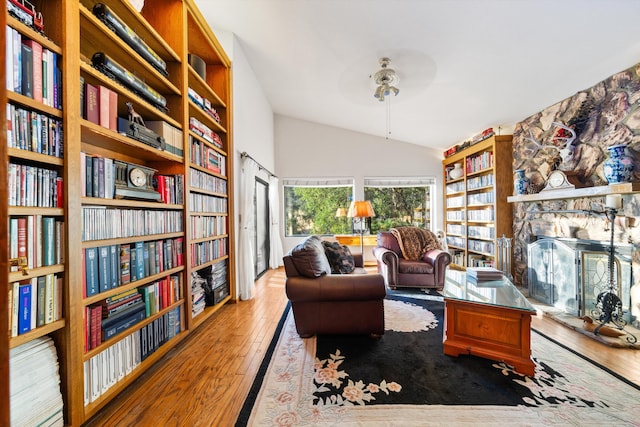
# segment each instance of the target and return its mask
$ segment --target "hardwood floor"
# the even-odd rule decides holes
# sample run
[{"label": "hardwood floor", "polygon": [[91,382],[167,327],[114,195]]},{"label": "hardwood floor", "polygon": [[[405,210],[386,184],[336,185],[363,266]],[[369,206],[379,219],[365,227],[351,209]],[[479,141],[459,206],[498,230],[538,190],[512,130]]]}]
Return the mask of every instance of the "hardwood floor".
[{"label": "hardwood floor", "polygon": [[[287,302],[284,287],[285,275],[282,268],[267,273],[256,282],[255,299],[226,305],[209,321],[201,326],[121,394],[88,422],[86,426],[233,426],[249,390]],[[538,316],[533,318],[532,327],[557,340],[636,383],[640,385],[640,351],[611,348],[567,328],[548,318]]]}]

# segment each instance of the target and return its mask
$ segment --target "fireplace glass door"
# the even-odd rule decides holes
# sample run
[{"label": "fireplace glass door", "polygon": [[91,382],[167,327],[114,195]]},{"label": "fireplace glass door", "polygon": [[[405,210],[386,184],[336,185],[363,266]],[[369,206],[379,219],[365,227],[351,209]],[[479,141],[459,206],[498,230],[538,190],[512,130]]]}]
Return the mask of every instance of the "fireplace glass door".
[{"label": "fireplace glass door", "polygon": [[579,306],[578,293],[578,272],[576,266],[577,262],[575,251],[563,243],[553,239],[541,239],[529,245],[528,254],[529,270],[528,274],[530,295],[537,300],[564,310],[568,313],[578,315]]}]

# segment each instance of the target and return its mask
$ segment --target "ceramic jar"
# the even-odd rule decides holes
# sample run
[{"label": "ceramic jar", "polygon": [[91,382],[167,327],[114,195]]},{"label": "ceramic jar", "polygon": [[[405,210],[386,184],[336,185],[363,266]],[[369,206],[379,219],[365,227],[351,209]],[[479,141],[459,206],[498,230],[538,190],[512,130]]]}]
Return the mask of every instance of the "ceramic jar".
[{"label": "ceramic jar", "polygon": [[450,180],[451,179],[456,179],[461,178],[464,174],[461,163],[455,163],[454,165],[454,169],[452,169],[449,173]]},{"label": "ceramic jar", "polygon": [[514,186],[514,190],[516,195],[523,195],[527,194],[528,187],[530,182],[528,178],[526,177],[524,169],[519,169],[515,171]]},{"label": "ceramic jar", "polygon": [[606,148],[609,152],[609,157],[603,164],[603,170],[605,177],[610,184],[618,183],[631,182],[633,178],[633,160],[626,153],[626,144],[619,144]]}]

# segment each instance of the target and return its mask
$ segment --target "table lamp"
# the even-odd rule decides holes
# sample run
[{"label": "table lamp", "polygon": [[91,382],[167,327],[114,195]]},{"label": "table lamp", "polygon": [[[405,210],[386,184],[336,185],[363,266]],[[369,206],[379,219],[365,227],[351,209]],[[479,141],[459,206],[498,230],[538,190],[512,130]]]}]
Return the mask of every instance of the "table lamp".
[{"label": "table lamp", "polygon": [[352,201],[350,206],[348,212],[347,216],[353,218],[357,218],[360,225],[359,229],[360,233],[360,240],[361,252],[364,258],[363,242],[363,238],[365,226],[365,218],[375,217],[375,213],[371,204],[370,201]]}]

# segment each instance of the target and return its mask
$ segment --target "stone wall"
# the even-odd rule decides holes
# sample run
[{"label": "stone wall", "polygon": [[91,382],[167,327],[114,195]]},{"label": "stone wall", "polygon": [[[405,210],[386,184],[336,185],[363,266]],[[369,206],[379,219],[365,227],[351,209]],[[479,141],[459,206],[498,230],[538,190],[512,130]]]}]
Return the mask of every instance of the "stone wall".
[{"label": "stone wall", "polygon": [[[558,169],[574,173],[583,187],[608,185],[603,170],[603,163],[608,157],[607,147],[618,144],[627,144],[628,152],[634,159],[634,169],[637,179],[640,175],[640,82],[640,63],[525,119],[516,125],[513,137],[514,158],[513,169],[524,169],[531,182],[529,191],[537,193],[543,188],[550,171]],[[609,241],[610,231],[608,222],[603,216],[579,214],[559,211],[582,210],[602,211],[604,207],[604,196],[575,199],[514,203],[514,250],[513,259],[516,283],[527,288],[527,244],[540,235],[581,238],[594,240]],[[634,246],[632,305],[640,306],[640,298],[633,298],[633,294],[640,289],[640,195],[623,195],[623,208],[616,219],[615,240],[619,242],[632,242]],[[640,309],[634,307],[634,316],[640,315]],[[556,213],[543,213],[552,210]]]}]

